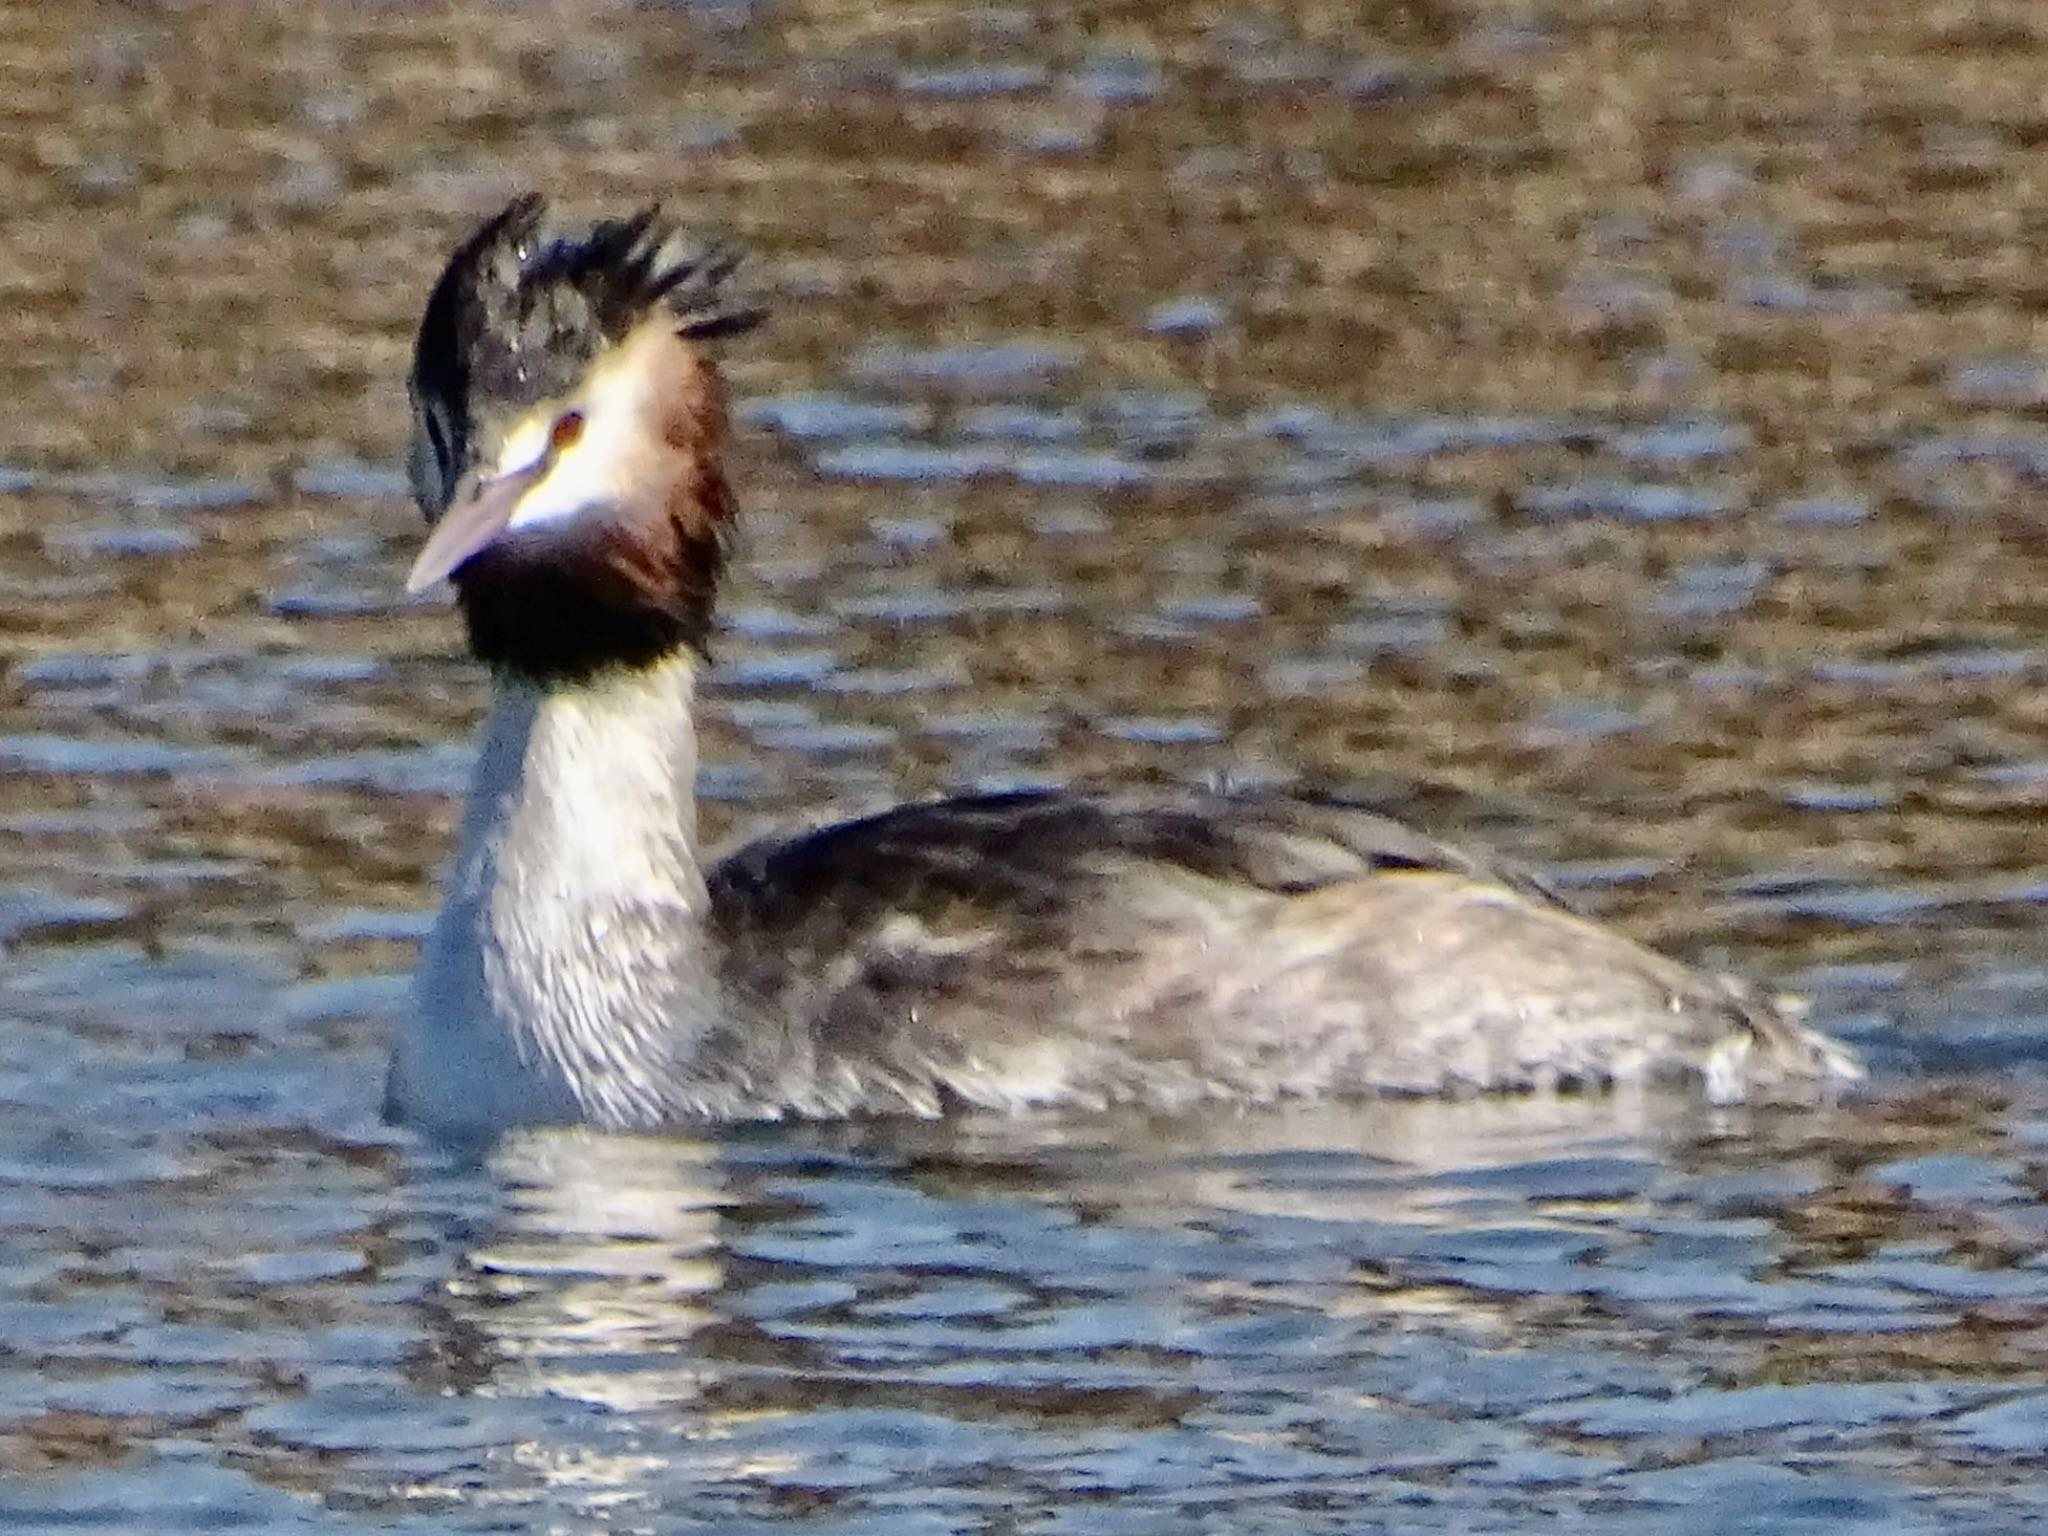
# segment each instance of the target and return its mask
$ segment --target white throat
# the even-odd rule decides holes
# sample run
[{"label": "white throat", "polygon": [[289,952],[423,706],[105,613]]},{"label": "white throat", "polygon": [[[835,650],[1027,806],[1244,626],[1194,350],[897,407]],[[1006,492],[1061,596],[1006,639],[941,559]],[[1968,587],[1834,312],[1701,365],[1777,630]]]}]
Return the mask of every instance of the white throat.
[{"label": "white throat", "polygon": [[543,690],[516,681],[502,684],[485,727],[444,906],[421,960],[416,1024],[394,1059],[390,1108],[400,1118],[452,1133],[495,1131],[508,1125],[578,1121],[621,1127],[657,1125],[683,1108],[692,1052],[720,1015],[695,814],[694,656],[685,651],[646,669],[603,675],[588,685]]}]

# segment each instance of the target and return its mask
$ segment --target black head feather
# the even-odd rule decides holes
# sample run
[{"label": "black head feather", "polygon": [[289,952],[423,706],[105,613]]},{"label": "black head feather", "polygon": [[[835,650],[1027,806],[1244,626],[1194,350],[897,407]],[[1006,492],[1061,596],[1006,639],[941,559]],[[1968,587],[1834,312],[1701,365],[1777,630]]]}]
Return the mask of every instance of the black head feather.
[{"label": "black head feather", "polygon": [[418,334],[411,381],[422,433],[414,458],[414,487],[430,520],[437,516],[468,462],[480,418],[511,418],[570,389],[603,351],[660,311],[686,339],[705,340],[746,330],[759,322],[764,312],[734,281],[743,256],[737,245],[684,230],[655,208],[593,224],[558,221],[540,196],[520,196],[487,221],[454,253],[430,295]]}]

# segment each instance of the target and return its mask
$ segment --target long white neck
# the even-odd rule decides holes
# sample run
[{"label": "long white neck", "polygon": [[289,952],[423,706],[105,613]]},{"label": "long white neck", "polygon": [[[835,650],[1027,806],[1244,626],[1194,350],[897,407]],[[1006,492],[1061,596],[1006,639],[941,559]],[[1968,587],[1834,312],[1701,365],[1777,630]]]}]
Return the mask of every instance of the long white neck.
[{"label": "long white neck", "polygon": [[400,1117],[454,1131],[579,1120],[620,1127],[655,1125],[686,1111],[691,1056],[720,1016],[705,880],[696,847],[695,657],[684,651],[649,668],[603,675],[588,685],[544,690],[512,681],[502,685],[487,722],[442,913],[421,960],[418,1024],[394,1061],[391,1108]]}]

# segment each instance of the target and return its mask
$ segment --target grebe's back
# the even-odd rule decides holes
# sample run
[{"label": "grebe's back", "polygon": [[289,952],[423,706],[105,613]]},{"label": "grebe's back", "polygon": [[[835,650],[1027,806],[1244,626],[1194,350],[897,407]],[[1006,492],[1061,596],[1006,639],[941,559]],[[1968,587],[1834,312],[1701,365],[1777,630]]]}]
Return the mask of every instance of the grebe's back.
[{"label": "grebe's back", "polygon": [[457,252],[430,297],[413,364],[415,494],[433,526],[410,582],[454,581],[474,652],[499,678],[442,912],[421,959],[419,1015],[395,1054],[388,1101],[395,1116],[459,1136],[544,1121],[647,1128],[695,1118],[1137,1103],[1163,1108],[1319,1094],[1515,1090],[1691,1076],[1726,1098],[1760,1085],[1855,1075],[1848,1053],[1740,984],[1682,966],[1569,911],[1532,881],[1357,808],[1275,796],[1006,796],[914,805],[742,852],[708,869],[697,842],[695,688],[735,504],[723,473],[727,411],[710,344],[752,323],[727,246],[693,240],[656,216],[563,226],[526,198],[487,223]]}]

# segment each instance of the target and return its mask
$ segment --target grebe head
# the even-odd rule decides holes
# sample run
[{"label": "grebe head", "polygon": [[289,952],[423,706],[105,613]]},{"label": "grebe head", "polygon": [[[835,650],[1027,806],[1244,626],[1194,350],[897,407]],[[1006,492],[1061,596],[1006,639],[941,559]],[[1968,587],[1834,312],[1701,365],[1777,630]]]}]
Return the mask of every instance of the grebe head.
[{"label": "grebe head", "polygon": [[409,591],[452,579],[476,655],[493,666],[543,684],[582,681],[613,666],[645,666],[683,647],[704,648],[733,505],[721,466],[728,426],[722,387],[705,343],[755,325],[762,313],[735,290],[736,248],[690,235],[651,209],[628,218],[581,225],[556,222],[541,199],[528,195],[489,219],[456,251],[428,299],[410,378],[417,427],[409,465],[415,496],[433,528],[407,579]]}]

